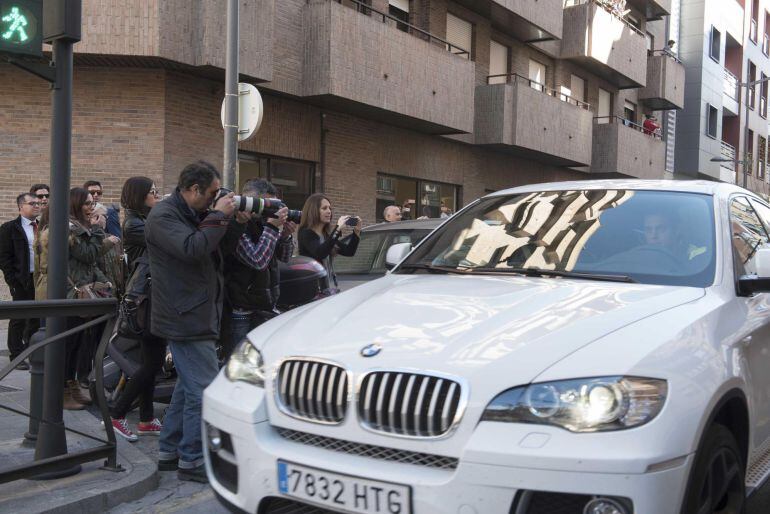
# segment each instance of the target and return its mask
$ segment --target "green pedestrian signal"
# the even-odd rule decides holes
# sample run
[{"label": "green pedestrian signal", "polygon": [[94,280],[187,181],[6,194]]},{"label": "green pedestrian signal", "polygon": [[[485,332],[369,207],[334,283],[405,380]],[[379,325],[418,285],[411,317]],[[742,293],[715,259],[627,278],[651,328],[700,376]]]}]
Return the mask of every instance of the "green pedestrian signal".
[{"label": "green pedestrian signal", "polygon": [[18,54],[42,56],[42,0],[0,0],[0,53]]}]

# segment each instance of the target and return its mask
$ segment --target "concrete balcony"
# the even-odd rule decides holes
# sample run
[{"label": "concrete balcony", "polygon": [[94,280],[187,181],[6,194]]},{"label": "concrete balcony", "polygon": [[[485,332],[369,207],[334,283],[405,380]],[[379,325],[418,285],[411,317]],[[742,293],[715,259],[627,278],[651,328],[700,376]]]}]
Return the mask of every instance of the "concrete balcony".
[{"label": "concrete balcony", "polygon": [[502,32],[512,35],[518,39],[528,43],[558,39],[562,38],[562,20],[563,0],[456,0],[457,3],[480,14],[491,21],[494,28]]},{"label": "concrete balcony", "polygon": [[[75,45],[76,61],[86,64],[128,66],[142,66],[151,61],[170,64],[174,68],[197,68],[204,73],[223,78],[226,58],[226,0],[191,1],[187,0],[127,0],[116,3],[112,0],[82,0],[82,41]],[[274,0],[253,0],[240,6],[240,73],[252,81],[271,81],[273,72],[273,26]]]},{"label": "concrete balcony", "polygon": [[657,20],[661,20],[663,16],[668,16],[671,12],[672,0],[627,0],[627,5],[635,8],[642,12],[648,21]]},{"label": "concrete balcony", "polygon": [[564,25],[561,46],[561,57],[570,60],[600,76],[620,89],[643,87],[646,83],[647,53],[645,37],[640,31],[593,1],[587,0],[586,3],[565,8],[563,12]]},{"label": "concrete balcony", "polygon": [[676,58],[661,51],[648,57],[646,86],[639,91],[639,99],[644,101],[652,110],[659,110],[682,109],[684,105],[685,79],[685,69],[682,63]]},{"label": "concrete balcony", "polygon": [[408,26],[410,32],[400,31],[388,16],[370,8],[363,13],[332,0],[309,0],[304,12],[304,26],[305,38],[302,94],[315,104],[394,125],[407,126],[431,134],[451,134],[468,133],[473,130],[475,63],[455,53],[465,50],[454,48],[447,50],[446,42],[414,27]]},{"label": "concrete balcony", "polygon": [[591,173],[617,173],[631,177],[646,179],[660,179],[664,177],[665,161],[665,144],[658,134],[646,134],[642,127],[619,117],[610,117],[594,118],[592,162]]},{"label": "concrete balcony", "polygon": [[512,75],[510,83],[477,86],[475,98],[475,121],[474,130],[475,144],[493,148],[558,166],[587,166],[591,164],[592,136],[592,114],[587,104],[575,100],[518,75]]}]

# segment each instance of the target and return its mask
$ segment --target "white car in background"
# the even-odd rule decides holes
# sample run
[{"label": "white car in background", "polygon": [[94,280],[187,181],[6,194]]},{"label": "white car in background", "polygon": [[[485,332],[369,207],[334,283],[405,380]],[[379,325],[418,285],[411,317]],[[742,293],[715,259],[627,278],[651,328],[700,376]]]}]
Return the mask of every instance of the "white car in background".
[{"label": "white car in background", "polygon": [[529,185],[492,194],[469,205],[404,256],[411,244],[392,246],[387,261],[400,262],[390,274],[339,295],[289,312],[253,330],[203,396],[205,456],[209,480],[219,499],[232,509],[260,513],[345,512],[371,514],[694,514],[743,512],[746,496],[764,480],[770,467],[770,290],[770,206],[746,190],[720,183],[613,180]]}]

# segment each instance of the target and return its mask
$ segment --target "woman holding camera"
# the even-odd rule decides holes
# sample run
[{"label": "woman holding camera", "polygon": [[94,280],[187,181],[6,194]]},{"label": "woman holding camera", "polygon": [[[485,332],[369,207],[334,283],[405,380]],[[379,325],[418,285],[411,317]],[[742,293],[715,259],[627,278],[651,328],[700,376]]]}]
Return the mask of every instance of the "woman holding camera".
[{"label": "woman holding camera", "polygon": [[[155,377],[162,367],[166,351],[165,341],[150,334],[140,340],[140,347],[142,362],[139,368],[130,379],[125,389],[111,409],[112,425],[117,434],[132,442],[138,439],[128,426],[125,417],[134,401],[138,397],[140,414],[137,432],[141,435],[159,435],[162,428],[161,422],[154,416],[153,401],[155,386]],[[138,259],[142,258],[147,252],[146,242],[144,233],[146,217],[158,200],[157,188],[151,179],[140,176],[130,178],[124,183],[121,194],[121,204],[124,208],[126,215],[122,230],[129,271],[133,272]]]},{"label": "woman holding camera", "polygon": [[[332,208],[329,199],[323,194],[317,193],[310,196],[304,204],[298,233],[299,249],[300,255],[311,257],[318,261],[326,268],[328,275],[328,281],[322,293],[326,295],[339,293],[336,276],[333,267],[333,259],[335,255],[354,256],[360,241],[361,219],[349,216],[341,216],[335,225],[332,225]],[[345,226],[352,227],[353,232],[342,239],[342,231]]]}]

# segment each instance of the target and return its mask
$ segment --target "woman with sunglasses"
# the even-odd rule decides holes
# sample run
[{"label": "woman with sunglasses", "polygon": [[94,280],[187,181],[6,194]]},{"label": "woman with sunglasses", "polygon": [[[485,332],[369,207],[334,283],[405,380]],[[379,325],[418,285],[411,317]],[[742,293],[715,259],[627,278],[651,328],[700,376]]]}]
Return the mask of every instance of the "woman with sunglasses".
[{"label": "woman with sunglasses", "polygon": [[[155,386],[155,377],[162,367],[166,351],[165,340],[148,335],[140,340],[140,348],[142,359],[141,367],[131,376],[126,387],[111,409],[112,424],[116,434],[132,442],[138,439],[127,424],[125,417],[135,400],[139,399],[140,417],[136,432],[141,435],[159,435],[162,428],[161,422],[154,416],[153,401]],[[134,272],[138,260],[146,255],[145,223],[147,216],[158,200],[158,191],[152,180],[146,177],[138,176],[129,178],[124,184],[121,194],[121,204],[125,211],[125,218],[122,229],[124,249],[126,254],[130,273]]]},{"label": "woman with sunglasses", "polygon": [[[120,240],[112,236],[106,236],[100,227],[91,225],[91,218],[93,211],[93,198],[84,188],[71,188],[70,193],[69,218],[68,285],[67,298],[75,298],[77,288],[95,282],[101,282],[111,286],[108,279],[99,267],[100,258],[104,247],[113,245]],[[65,346],[65,375],[64,408],[70,410],[80,410],[92,402],[81,388],[76,378],[87,381],[87,370],[78,365],[78,360],[90,362],[89,350],[92,345],[88,339],[94,337],[93,332],[85,331],[69,337]],[[47,288],[47,271],[49,230],[47,226],[40,235],[36,248],[37,277],[36,284],[36,299],[43,299]],[[78,317],[67,318],[67,329],[74,328],[88,320]]]}]

